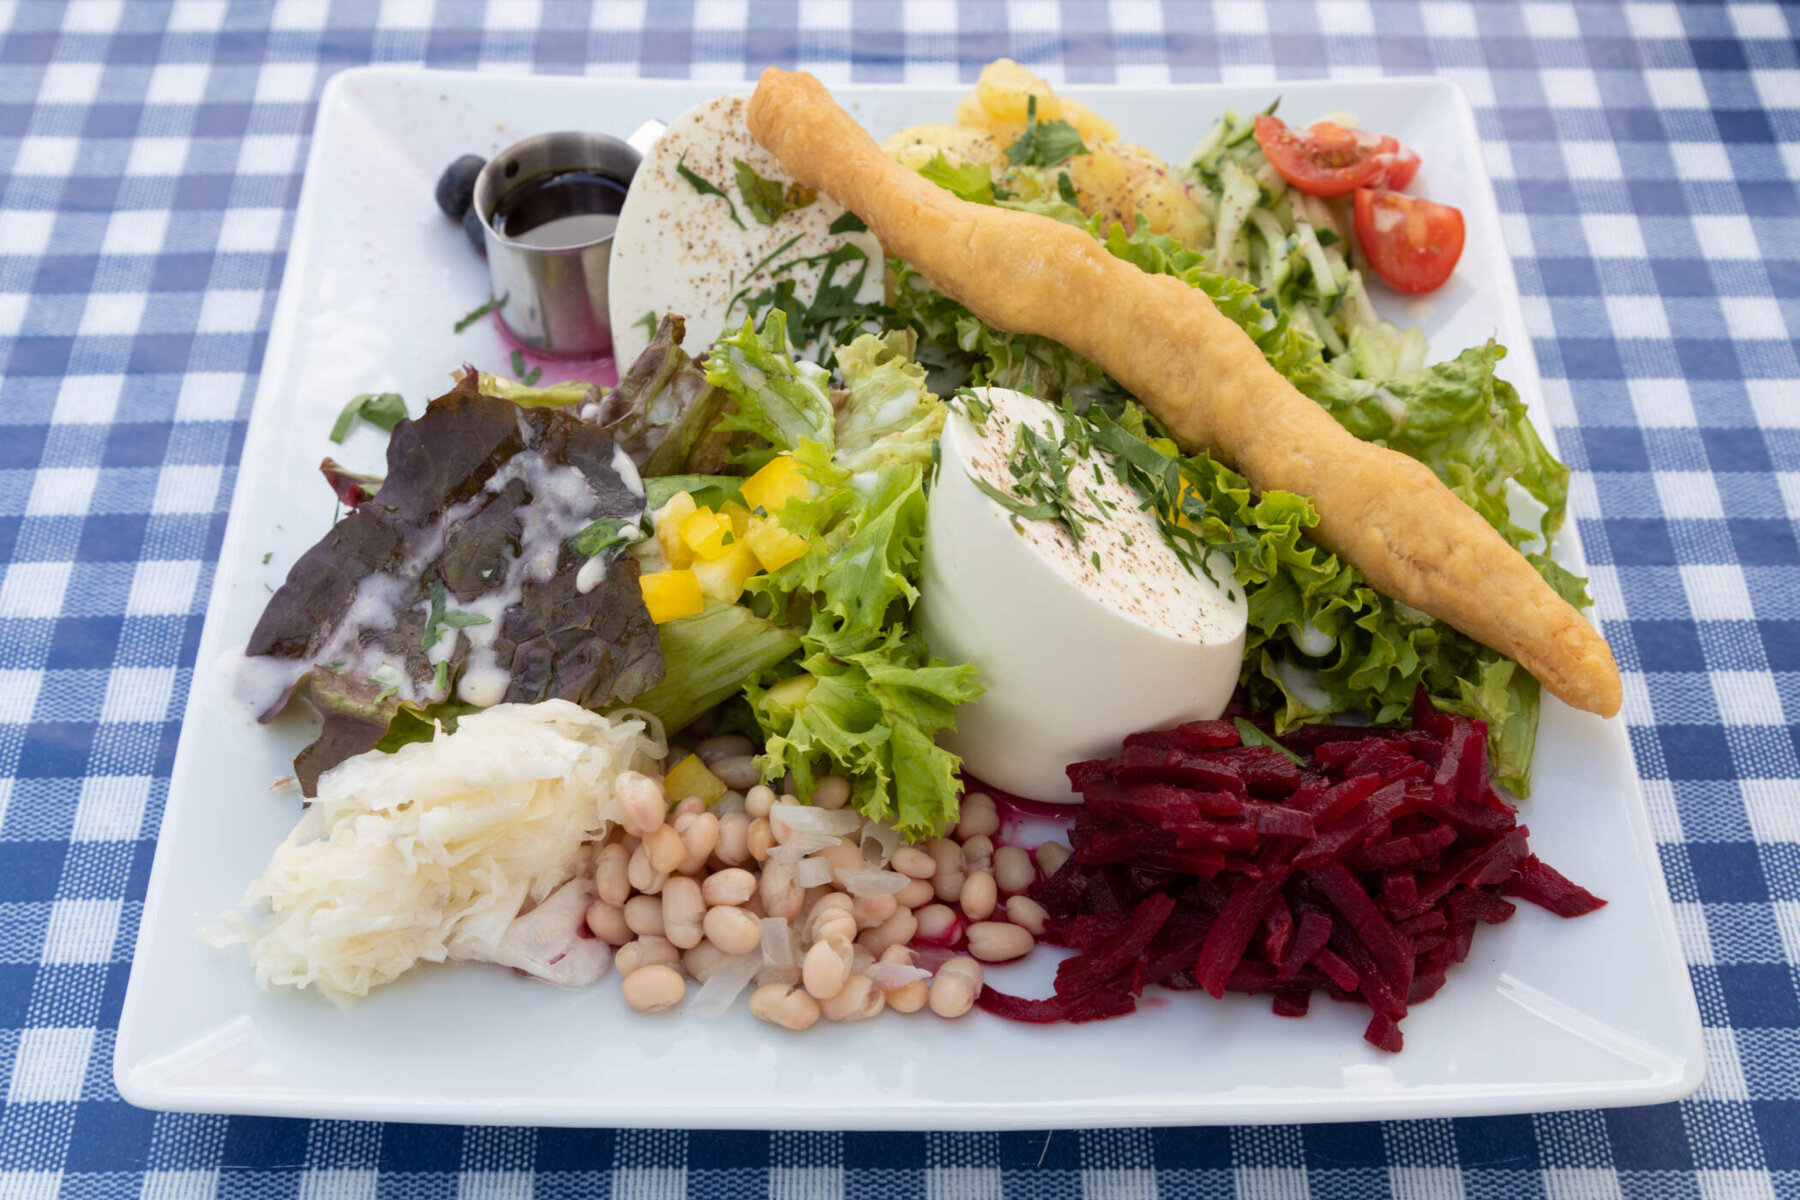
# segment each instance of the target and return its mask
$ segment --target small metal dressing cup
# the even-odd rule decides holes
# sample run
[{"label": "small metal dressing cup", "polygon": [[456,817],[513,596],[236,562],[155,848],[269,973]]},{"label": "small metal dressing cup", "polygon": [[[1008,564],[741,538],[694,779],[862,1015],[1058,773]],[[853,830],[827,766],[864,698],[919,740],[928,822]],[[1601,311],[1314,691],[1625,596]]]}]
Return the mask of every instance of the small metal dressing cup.
[{"label": "small metal dressing cup", "polygon": [[472,200],[484,230],[492,296],[506,299],[499,312],[500,320],[519,341],[537,352],[570,357],[594,356],[608,352],[612,344],[607,284],[613,233],[568,246],[530,244],[506,237],[494,227],[494,217],[502,201],[518,187],[540,183],[546,176],[579,170],[593,171],[628,187],[640,162],[640,152],[625,141],[604,134],[557,131],[523,140],[490,159],[477,178]]}]

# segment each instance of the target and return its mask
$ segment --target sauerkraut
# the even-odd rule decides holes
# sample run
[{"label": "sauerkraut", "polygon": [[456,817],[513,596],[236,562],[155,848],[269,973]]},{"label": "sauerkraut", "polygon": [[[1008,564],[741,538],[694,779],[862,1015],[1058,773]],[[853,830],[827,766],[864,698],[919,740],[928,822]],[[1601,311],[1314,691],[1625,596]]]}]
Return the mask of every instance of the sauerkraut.
[{"label": "sauerkraut", "polygon": [[229,931],[208,935],[216,944],[245,943],[261,986],[312,987],[343,1004],[397,977],[420,961],[496,961],[562,985],[594,982],[609,965],[605,944],[579,936],[591,882],[591,846],[620,816],[615,784],[625,770],[656,770],[666,750],[658,723],[640,714],[597,715],[563,700],[502,705],[460,718],[456,731],[388,753],[369,752],[350,759],[321,776],[318,796],[244,898],[249,911],[231,914]]}]

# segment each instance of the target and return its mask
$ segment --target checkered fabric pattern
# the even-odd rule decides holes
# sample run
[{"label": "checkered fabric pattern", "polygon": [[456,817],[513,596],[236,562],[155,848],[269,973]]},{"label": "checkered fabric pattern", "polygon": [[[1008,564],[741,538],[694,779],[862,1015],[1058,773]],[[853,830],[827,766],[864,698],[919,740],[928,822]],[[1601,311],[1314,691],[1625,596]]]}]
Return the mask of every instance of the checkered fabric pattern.
[{"label": "checkered fabric pattern", "polygon": [[[567,2],[15,0],[0,7],[0,1199],[74,1196],[772,1195],[1418,1197],[1765,1197],[1800,1195],[1800,195],[1800,11],[1774,5],[1142,0],[956,4],[946,0]],[[335,69],[362,63],[737,80],[770,61],[842,80],[971,80],[982,62],[1006,53],[1060,80],[1142,82],[1439,72],[1459,81],[1476,103],[1559,439],[1575,470],[1572,506],[1592,560],[1599,613],[1626,673],[1626,714],[1705,1021],[1710,1074],[1699,1096],[1675,1106],[1495,1119],[1288,1128],[939,1135],[733,1134],[431,1128],[147,1114],[123,1104],[110,1083],[110,1051],[208,589],[275,296],[318,90]]]}]

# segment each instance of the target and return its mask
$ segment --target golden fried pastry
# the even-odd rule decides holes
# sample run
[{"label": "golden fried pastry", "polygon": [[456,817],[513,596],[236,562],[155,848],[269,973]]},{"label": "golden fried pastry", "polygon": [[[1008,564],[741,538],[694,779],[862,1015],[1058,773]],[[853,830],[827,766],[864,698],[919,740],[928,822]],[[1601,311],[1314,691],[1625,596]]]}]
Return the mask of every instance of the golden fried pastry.
[{"label": "golden fried pastry", "polygon": [[1423,465],[1399,453],[1358,440],[1269,366],[1254,343],[1202,293],[1169,276],[1152,276],[1114,257],[1083,231],[1041,216],[964,202],[888,158],[813,76],[770,68],[763,74],[746,114],[751,131],[795,179],[826,192],[862,217],[887,251],[911,263],[935,286],[1000,330],[1049,336],[1093,360],[1146,403],[1184,447],[1211,451],[1239,469],[1260,489],[1283,489],[1311,497],[1319,513],[1318,540],[1362,570],[1372,585],[1517,660],[1556,697],[1607,717],[1619,710],[1622,689],[1612,653],[1592,625],[1548,586],[1529,563]]}]

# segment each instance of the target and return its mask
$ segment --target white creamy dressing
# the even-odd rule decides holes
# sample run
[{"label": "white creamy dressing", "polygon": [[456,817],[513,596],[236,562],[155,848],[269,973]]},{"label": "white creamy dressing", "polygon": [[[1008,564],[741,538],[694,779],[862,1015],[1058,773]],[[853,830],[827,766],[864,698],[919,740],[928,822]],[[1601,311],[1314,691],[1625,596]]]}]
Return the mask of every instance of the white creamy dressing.
[{"label": "white creamy dressing", "polygon": [[[1070,489],[1075,493],[1081,534],[1079,545],[1059,521],[1016,518],[1013,526],[1037,554],[1094,599],[1148,629],[1198,644],[1215,644],[1236,637],[1243,627],[1244,601],[1226,560],[1214,554],[1209,562],[1216,583],[1192,574],[1163,540],[1155,519],[1141,508],[1138,495],[1115,477],[1109,462],[1096,449],[1094,457],[1078,461],[1070,472]],[[953,418],[964,460],[993,486],[1030,504],[1036,499],[1019,495],[1008,467],[1023,423],[1061,446],[1064,420],[1058,411],[1036,399],[1008,389],[983,389],[991,410],[983,431],[964,415]]]},{"label": "white creamy dressing", "polygon": [[[462,638],[469,648],[456,688],[457,699],[486,708],[501,702],[510,684],[511,670],[500,663],[494,648],[506,611],[522,602],[525,581],[543,584],[554,578],[563,545],[589,524],[599,499],[580,468],[551,462],[541,451],[524,451],[510,458],[487,482],[483,491],[497,496],[515,479],[524,481],[532,499],[517,510],[521,528],[518,553],[509,552],[499,569],[504,572],[500,586],[464,604],[447,595],[447,607],[487,618],[485,623],[456,628],[442,626],[426,657],[433,665],[450,659]],[[445,540],[488,502],[478,495],[447,510],[407,562],[393,571],[371,574],[358,581],[355,597],[319,648],[304,661],[245,655],[237,671],[236,692],[261,715],[275,709],[316,663],[340,662],[338,672],[395,687],[399,700],[419,707],[440,699],[432,688],[421,690],[403,666],[382,653],[379,635],[399,625],[405,592],[443,552]],[[643,483],[631,458],[615,446],[612,466],[635,494],[643,496]],[[597,558],[585,563],[576,579],[577,590],[586,595],[605,580],[606,562]],[[422,619],[430,612],[428,595],[411,607]],[[522,422],[522,436],[535,441],[533,431]]]}]

